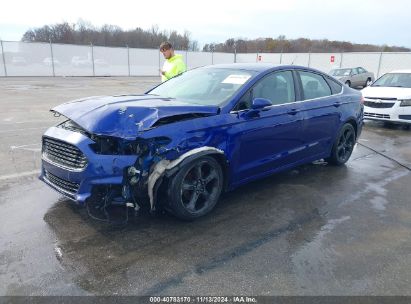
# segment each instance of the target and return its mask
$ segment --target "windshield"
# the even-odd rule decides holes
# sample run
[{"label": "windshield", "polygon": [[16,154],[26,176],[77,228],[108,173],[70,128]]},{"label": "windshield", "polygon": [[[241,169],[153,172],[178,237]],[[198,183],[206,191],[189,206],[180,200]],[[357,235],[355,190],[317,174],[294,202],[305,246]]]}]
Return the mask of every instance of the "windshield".
[{"label": "windshield", "polygon": [[175,77],[153,89],[147,94],[158,95],[162,97],[174,98],[188,103],[204,105],[220,105],[233,96],[256,72],[236,69],[206,68],[199,68],[187,72]]},{"label": "windshield", "polygon": [[349,76],[351,71],[351,69],[334,69],[336,70],[331,70],[330,73],[331,76]]},{"label": "windshield", "polygon": [[387,73],[381,77],[372,84],[373,87],[398,87],[411,88],[411,73]]}]

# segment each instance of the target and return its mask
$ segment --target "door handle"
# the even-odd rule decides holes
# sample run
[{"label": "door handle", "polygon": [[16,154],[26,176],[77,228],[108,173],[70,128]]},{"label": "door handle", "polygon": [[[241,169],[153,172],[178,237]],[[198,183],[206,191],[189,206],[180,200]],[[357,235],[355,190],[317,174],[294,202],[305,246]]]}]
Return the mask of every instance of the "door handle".
[{"label": "door handle", "polygon": [[300,110],[294,109],[290,109],[287,113],[287,114],[292,115],[296,115],[299,111]]},{"label": "door handle", "polygon": [[333,105],[336,107],[338,107],[342,105],[342,103],[340,102],[335,102]]}]

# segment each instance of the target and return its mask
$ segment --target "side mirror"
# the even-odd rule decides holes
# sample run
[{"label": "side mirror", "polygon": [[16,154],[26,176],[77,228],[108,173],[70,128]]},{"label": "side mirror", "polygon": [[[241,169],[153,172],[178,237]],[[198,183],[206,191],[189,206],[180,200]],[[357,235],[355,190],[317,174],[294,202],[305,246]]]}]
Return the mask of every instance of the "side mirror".
[{"label": "side mirror", "polygon": [[271,106],[272,104],[270,100],[263,98],[256,98],[252,101],[251,108],[251,109],[256,110],[262,109],[268,106]]}]

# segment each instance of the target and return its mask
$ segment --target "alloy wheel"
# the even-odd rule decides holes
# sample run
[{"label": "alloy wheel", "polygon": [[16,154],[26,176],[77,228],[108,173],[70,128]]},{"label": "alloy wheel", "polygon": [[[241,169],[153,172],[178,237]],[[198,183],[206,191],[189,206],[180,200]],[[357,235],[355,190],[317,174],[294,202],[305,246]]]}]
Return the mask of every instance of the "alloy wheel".
[{"label": "alloy wheel", "polygon": [[194,164],[184,177],[181,184],[181,203],[186,210],[192,214],[200,213],[214,202],[219,194],[220,185],[221,181],[218,172],[213,163],[206,160]]},{"label": "alloy wheel", "polygon": [[347,161],[351,154],[354,147],[355,141],[355,133],[352,129],[346,128],[341,134],[338,142],[337,149],[337,156],[341,162],[343,162]]}]

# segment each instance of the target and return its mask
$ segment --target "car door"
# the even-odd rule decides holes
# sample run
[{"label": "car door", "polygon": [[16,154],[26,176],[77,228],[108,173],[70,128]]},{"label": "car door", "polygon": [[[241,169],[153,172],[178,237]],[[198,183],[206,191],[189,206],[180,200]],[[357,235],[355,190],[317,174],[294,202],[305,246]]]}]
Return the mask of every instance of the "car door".
[{"label": "car door", "polygon": [[[232,126],[231,132],[235,134],[236,142],[231,144],[237,148],[233,166],[233,179],[234,184],[245,182],[268,174],[278,169],[298,161],[302,141],[301,137],[302,119],[298,104],[294,103],[296,97],[293,73],[289,71],[280,71],[268,75],[254,85],[241,99],[231,113],[236,116],[237,123]],[[252,100],[258,97],[270,100],[272,105],[257,111],[250,108]]]},{"label": "car door", "polygon": [[363,85],[362,77],[361,73],[360,73],[358,68],[354,68],[353,70],[352,68],[352,87],[355,87]]},{"label": "car door", "polygon": [[364,87],[366,86],[369,75],[369,73],[364,69],[360,67],[358,69],[360,77],[360,84],[358,84]]},{"label": "car door", "polygon": [[[341,85],[335,82],[335,86],[332,89],[324,76],[319,73],[301,70],[297,72],[303,98],[301,112],[303,117],[302,130],[305,148],[302,152],[302,158],[308,160],[322,158],[328,151],[339,126],[341,113],[341,107],[344,102],[344,97],[341,93],[342,89]],[[328,81],[332,81],[330,78]]]}]

